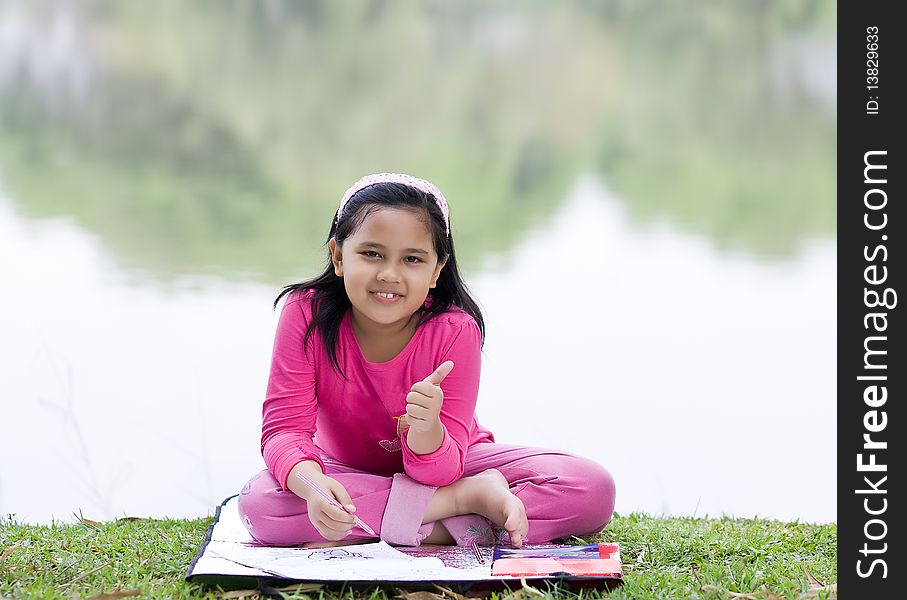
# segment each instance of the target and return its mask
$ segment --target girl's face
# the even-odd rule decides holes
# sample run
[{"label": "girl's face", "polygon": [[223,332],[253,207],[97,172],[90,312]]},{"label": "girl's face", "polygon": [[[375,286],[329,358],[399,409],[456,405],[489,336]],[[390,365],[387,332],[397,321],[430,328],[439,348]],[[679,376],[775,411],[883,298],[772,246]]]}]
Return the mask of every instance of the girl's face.
[{"label": "girl's face", "polygon": [[[444,263],[439,263],[428,227],[412,211],[384,207],[370,213],[356,232],[344,241],[342,247],[338,246],[333,238],[328,243],[336,274],[343,277],[345,289],[353,307],[353,315],[360,326],[371,327],[376,333],[382,330],[393,332],[403,329],[416,311],[422,307],[430,288],[434,288]],[[388,292],[396,295],[388,300],[379,296],[375,292]]]}]

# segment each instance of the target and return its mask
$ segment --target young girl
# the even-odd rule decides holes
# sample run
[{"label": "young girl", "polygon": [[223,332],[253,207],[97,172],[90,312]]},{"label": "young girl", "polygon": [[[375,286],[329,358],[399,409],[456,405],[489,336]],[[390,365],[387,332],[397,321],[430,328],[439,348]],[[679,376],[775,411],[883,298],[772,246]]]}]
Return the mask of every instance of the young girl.
[{"label": "young girl", "polygon": [[[496,443],[492,433],[477,422],[475,412],[484,339],[484,317],[461,280],[455,258],[447,201],[437,188],[429,182],[406,175],[384,173],[366,176],[345,191],[328,237],[330,263],[320,277],[284,288],[274,304],[286,297],[277,328],[263,416],[261,450],[267,467],[246,484],[239,497],[239,514],[252,537],[266,545],[334,545],[375,540],[353,520],[358,517],[388,543],[397,545],[442,544],[545,543],[560,537],[597,533],[611,520],[616,489],[608,471],[592,461],[557,451]],[[298,474],[306,476],[346,508],[337,508],[305,484]]]}]

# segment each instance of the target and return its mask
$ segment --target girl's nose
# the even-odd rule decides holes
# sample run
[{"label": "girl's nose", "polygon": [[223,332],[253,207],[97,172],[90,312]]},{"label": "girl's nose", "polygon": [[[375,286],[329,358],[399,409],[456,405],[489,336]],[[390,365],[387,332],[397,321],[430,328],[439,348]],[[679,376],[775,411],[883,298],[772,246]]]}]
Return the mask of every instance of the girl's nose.
[{"label": "girl's nose", "polygon": [[396,270],[388,267],[383,269],[378,275],[378,280],[386,282],[395,282],[399,279],[396,273]]}]

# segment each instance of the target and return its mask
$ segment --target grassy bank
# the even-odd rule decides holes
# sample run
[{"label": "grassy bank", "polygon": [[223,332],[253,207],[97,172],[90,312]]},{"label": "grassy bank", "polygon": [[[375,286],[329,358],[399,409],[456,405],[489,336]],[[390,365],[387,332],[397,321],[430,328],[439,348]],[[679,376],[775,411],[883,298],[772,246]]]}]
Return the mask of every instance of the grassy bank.
[{"label": "grassy bank", "polygon": [[[835,598],[837,526],[817,525],[748,519],[659,518],[633,514],[616,517],[599,539],[621,542],[625,585],[606,596],[613,599],[696,598],[732,599]],[[0,598],[116,598],[138,596],[150,598],[254,598],[239,592],[224,593],[216,588],[205,588],[185,582],[183,577],[212,519],[190,520],[121,520],[112,522],[43,526],[24,525],[8,521],[0,521]],[[362,597],[379,599],[394,598],[395,591],[373,588],[362,591],[309,591],[307,596],[322,599]],[[527,600],[540,595],[531,589],[515,592]],[[568,593],[543,594],[554,599],[573,597]],[[287,598],[306,598],[306,593],[287,592]],[[426,592],[407,600],[433,600]]]}]

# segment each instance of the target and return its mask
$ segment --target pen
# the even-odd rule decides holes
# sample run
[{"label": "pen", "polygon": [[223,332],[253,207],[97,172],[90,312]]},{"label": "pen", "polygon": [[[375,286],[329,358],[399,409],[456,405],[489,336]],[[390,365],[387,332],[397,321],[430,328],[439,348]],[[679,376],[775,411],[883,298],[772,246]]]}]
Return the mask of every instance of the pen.
[{"label": "pen", "polygon": [[[343,505],[332,496],[323,490],[315,483],[310,479],[301,473],[297,471],[296,475],[300,479],[309,487],[333,505],[347,512]],[[354,517],[356,525],[357,525],[367,533],[373,536],[378,537],[374,530],[358,517]]]},{"label": "pen", "polygon": [[485,561],[478,547],[477,543],[474,540],[472,543],[472,548],[475,555],[480,564],[485,564]]}]

